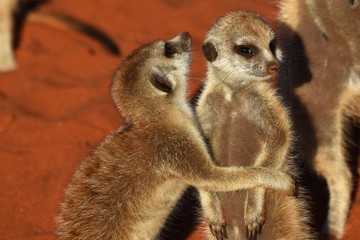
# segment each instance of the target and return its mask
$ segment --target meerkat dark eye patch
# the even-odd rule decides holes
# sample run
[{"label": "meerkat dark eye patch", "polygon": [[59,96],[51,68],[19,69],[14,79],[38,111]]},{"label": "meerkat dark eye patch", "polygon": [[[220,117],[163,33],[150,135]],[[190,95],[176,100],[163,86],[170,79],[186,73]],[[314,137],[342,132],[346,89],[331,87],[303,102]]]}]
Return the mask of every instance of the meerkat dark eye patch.
[{"label": "meerkat dark eye patch", "polygon": [[202,50],[204,54],[204,55],[209,62],[210,62],[214,61],[217,57],[218,55],[217,51],[213,43],[209,42],[207,42],[202,45]]},{"label": "meerkat dark eye patch", "polygon": [[165,44],[164,51],[164,55],[169,58],[171,58],[176,52],[176,48],[172,45],[171,44],[171,43],[166,42]]},{"label": "meerkat dark eye patch", "polygon": [[276,53],[275,55],[276,47],[276,40],[274,39],[270,42],[269,46],[270,50],[273,54],[275,57]]},{"label": "meerkat dark eye patch", "polygon": [[150,81],[154,87],[166,93],[171,93],[172,91],[172,85],[167,76],[162,74],[153,74],[150,79]]},{"label": "meerkat dark eye patch", "polygon": [[350,5],[353,6],[357,3],[357,0],[347,0]]},{"label": "meerkat dark eye patch", "polygon": [[235,45],[234,47],[234,51],[238,54],[244,57],[249,58],[250,58],[256,55],[258,51],[257,52],[257,48],[253,45]]}]

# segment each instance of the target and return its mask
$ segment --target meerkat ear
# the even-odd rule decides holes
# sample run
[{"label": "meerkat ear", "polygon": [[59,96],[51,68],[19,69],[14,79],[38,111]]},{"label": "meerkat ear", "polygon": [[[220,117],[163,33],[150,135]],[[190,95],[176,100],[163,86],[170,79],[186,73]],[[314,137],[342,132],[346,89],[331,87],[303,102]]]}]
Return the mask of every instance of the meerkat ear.
[{"label": "meerkat ear", "polygon": [[158,89],[163,92],[167,93],[171,93],[173,89],[172,83],[170,81],[168,77],[164,74],[159,73],[155,73],[150,77],[150,81],[154,87]]},{"label": "meerkat ear", "polygon": [[217,50],[214,44],[210,41],[205,41],[202,46],[202,49],[204,54],[206,58],[209,62],[213,62],[217,58],[218,54]]}]

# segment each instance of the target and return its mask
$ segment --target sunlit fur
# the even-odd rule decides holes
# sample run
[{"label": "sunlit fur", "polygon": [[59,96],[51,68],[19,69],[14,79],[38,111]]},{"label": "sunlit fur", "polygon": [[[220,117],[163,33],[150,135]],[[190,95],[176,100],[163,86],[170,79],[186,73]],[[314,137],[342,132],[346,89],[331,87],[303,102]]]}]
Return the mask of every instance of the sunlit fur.
[{"label": "sunlit fur", "polygon": [[325,233],[339,239],[343,236],[351,200],[352,182],[352,175],[348,165],[348,157],[345,150],[346,136],[350,123],[347,117],[359,120],[360,112],[359,106],[360,86],[360,1],[334,0],[325,1],[319,0],[282,0],[281,5],[279,33],[280,40],[285,46],[284,50],[289,57],[284,63],[283,70],[279,79],[281,89],[292,108],[294,114],[295,128],[299,136],[298,147],[302,157],[298,159],[306,162],[315,173],[326,179],[329,191],[329,206],[327,219],[323,228]]},{"label": "sunlit fur", "polygon": [[[200,125],[219,164],[223,166],[261,166],[281,171],[287,171],[297,176],[297,170],[292,161],[290,154],[292,142],[292,133],[290,120],[286,109],[281,103],[269,81],[277,71],[269,71],[269,66],[276,65],[282,58],[281,51],[275,43],[276,49],[270,48],[270,43],[275,40],[275,35],[268,23],[260,16],[253,13],[241,11],[235,11],[227,14],[215,22],[209,31],[204,42],[205,55],[209,55],[208,69],[204,88],[199,100],[196,111]],[[250,239],[280,239],[315,239],[308,226],[309,218],[307,203],[302,191],[299,198],[288,196],[263,188],[250,189],[252,190],[220,194],[220,203],[222,207],[223,217],[227,222],[228,239],[246,239],[246,228]],[[252,57],[244,57],[233,50],[235,45],[251,45],[257,48],[257,53]],[[209,194],[200,191],[201,200],[208,199],[207,205],[220,208],[215,194],[212,198],[203,196]],[[213,219],[215,210],[204,209],[205,218]],[[215,49],[218,54],[208,54]],[[208,50],[209,43],[215,46]],[[254,180],[257,176],[251,176]]]},{"label": "sunlit fur", "polygon": [[[87,239],[124,239],[128,240],[155,239],[166,218],[185,189],[190,185],[206,191],[231,191],[261,186],[273,188],[289,194],[294,192],[294,180],[287,173],[272,171],[264,168],[218,167],[212,162],[195,120],[185,98],[187,77],[190,61],[191,43],[189,34],[184,32],[166,42],[172,46],[174,54],[165,57],[165,40],[159,40],[141,47],[128,56],[120,66],[114,77],[111,89],[111,94],[116,106],[125,120],[125,125],[108,136],[104,140],[81,165],[67,189],[58,220],[57,234],[59,239],[70,239],[74,240]],[[255,175],[257,179],[248,178]]]}]

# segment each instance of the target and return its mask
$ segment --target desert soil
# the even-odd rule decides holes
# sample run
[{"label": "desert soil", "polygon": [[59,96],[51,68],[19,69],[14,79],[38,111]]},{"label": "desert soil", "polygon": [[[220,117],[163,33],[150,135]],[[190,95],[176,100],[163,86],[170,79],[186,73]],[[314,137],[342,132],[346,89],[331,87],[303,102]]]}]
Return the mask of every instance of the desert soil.
[{"label": "desert soil", "polygon": [[[26,21],[21,32],[21,42],[16,52],[17,66],[16,71],[0,75],[0,159],[1,163],[0,178],[0,238],[6,240],[54,240],[55,218],[59,211],[59,205],[63,198],[64,189],[80,163],[103,138],[122,124],[122,119],[112,103],[109,92],[112,74],[123,58],[140,45],[158,38],[169,38],[182,31],[187,31],[193,36],[193,60],[191,78],[189,89],[189,98],[205,75],[205,61],[201,52],[201,43],[208,28],[216,18],[231,10],[244,9],[258,12],[271,21],[275,20],[278,11],[276,1],[258,0],[210,0],[206,1],[190,0],[185,1],[175,0],[136,0],[130,1],[108,0],[51,0],[40,6],[36,11],[51,12],[60,12],[87,22],[105,31],[120,46],[122,56],[113,56],[95,41],[69,30],[58,29],[39,22]],[[359,239],[360,231],[360,199],[356,198],[352,208],[344,239]],[[200,231],[196,231],[189,239],[202,239]]]}]

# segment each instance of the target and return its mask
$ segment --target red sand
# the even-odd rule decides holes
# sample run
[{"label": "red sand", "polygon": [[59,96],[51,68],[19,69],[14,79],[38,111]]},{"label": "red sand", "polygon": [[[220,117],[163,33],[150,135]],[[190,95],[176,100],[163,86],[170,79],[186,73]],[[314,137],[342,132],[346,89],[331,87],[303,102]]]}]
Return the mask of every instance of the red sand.
[{"label": "red sand", "polygon": [[[58,212],[64,189],[81,161],[108,133],[121,125],[122,119],[115,109],[110,98],[109,89],[112,73],[123,57],[142,44],[157,38],[169,38],[184,30],[189,31],[194,40],[192,79],[190,85],[192,90],[197,87],[205,72],[205,61],[201,53],[201,43],[208,28],[216,18],[231,10],[238,8],[256,11],[271,20],[275,19],[277,10],[273,1],[259,0],[219,0],[203,1],[189,0],[185,1],[167,0],[146,1],[140,0],[127,1],[111,0],[53,0],[43,5],[39,10],[62,12],[90,23],[106,31],[120,46],[123,54],[119,58],[111,56],[96,42],[71,31],[55,29],[39,23],[27,22],[22,32],[22,40],[16,54],[18,66],[17,71],[0,75],[0,157],[1,161],[0,180],[1,189],[0,206],[0,238],[8,240],[24,239],[33,240],[54,239],[54,219]],[[356,239],[360,231],[360,223],[356,216],[360,215],[360,200],[356,199],[351,212],[345,239]],[[190,239],[201,239],[198,235]]]}]

